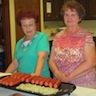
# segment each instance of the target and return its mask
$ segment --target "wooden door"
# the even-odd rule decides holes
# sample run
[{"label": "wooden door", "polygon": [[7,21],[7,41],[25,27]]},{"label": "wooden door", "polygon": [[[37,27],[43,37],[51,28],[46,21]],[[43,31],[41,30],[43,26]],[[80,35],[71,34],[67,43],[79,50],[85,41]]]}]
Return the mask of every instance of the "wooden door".
[{"label": "wooden door", "polygon": [[[37,30],[40,30],[40,0],[14,0],[15,4],[15,16],[17,17],[19,12],[22,10],[31,10],[37,14],[39,18],[39,23],[37,25]],[[24,34],[21,29],[20,26],[19,27],[16,23],[16,41],[18,41],[22,36],[23,38]]]},{"label": "wooden door", "polygon": [[12,61],[11,50],[11,43],[10,30],[10,23],[9,10],[9,0],[2,0],[2,31],[4,35],[4,45],[5,59],[5,68],[7,68],[7,67],[10,63]]}]

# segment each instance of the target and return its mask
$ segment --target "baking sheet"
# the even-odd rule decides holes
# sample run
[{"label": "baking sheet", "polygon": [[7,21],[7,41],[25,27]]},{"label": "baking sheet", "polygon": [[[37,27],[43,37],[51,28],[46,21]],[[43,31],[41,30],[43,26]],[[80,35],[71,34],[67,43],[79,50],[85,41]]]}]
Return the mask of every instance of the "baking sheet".
[{"label": "baking sheet", "polygon": [[[60,86],[59,85],[59,90],[61,90],[54,95],[50,95],[51,96],[60,96],[65,94],[69,94],[69,96],[71,92],[72,93],[76,88],[77,87],[73,84],[67,83],[62,82]],[[41,96],[49,96],[49,95],[45,95],[34,93],[29,92],[20,90],[18,90],[15,88],[19,85],[12,87],[7,87],[3,85],[0,84],[0,87],[6,88],[19,91],[21,92],[30,93],[28,94],[33,94]]]}]

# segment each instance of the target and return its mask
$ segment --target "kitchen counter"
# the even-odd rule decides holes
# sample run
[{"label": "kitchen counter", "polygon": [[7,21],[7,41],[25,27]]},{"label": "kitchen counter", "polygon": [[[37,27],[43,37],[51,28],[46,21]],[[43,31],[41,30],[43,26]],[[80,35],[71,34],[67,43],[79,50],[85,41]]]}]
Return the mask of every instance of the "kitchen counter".
[{"label": "kitchen counter", "polygon": [[[69,95],[72,96],[96,96],[96,89],[87,88],[83,87],[80,87],[76,86],[76,89]],[[17,91],[4,88],[0,87],[0,96],[10,96],[10,94],[19,93],[23,94],[25,96],[39,96],[37,95],[28,94],[26,93]],[[62,95],[64,96],[68,96],[67,93],[66,95]]]},{"label": "kitchen counter", "polygon": [[[48,36],[49,41],[52,41],[53,40],[55,36]],[[96,34],[92,34],[93,37],[96,37]]]},{"label": "kitchen counter", "polygon": [[48,37],[49,41],[52,41],[54,38],[54,36],[50,36]]},{"label": "kitchen counter", "polygon": [[96,96],[96,89],[89,88],[81,87],[77,87],[75,91],[74,89],[74,92],[69,96]]},{"label": "kitchen counter", "polygon": [[0,87],[0,96],[11,96],[12,94],[19,93],[23,95],[24,96],[36,96],[38,95],[34,95],[22,92],[9,89]]}]

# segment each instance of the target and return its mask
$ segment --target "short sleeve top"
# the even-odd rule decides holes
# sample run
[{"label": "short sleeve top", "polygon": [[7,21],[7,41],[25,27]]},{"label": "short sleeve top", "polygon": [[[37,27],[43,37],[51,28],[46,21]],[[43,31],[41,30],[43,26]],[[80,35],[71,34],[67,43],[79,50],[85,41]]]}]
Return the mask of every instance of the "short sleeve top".
[{"label": "short sleeve top", "polygon": [[[27,73],[29,74],[35,71],[37,59],[38,59],[38,52],[43,51],[48,53],[48,54],[50,53],[49,46],[48,38],[46,34],[41,32],[37,32],[37,34],[32,38],[27,46],[24,46],[23,41],[24,41],[24,37],[18,41],[16,45],[16,49],[14,57],[18,62],[19,66],[18,67],[18,71],[23,73]],[[43,70],[41,75],[46,77],[50,77],[49,69],[47,59],[48,61],[48,55],[46,59],[46,61],[45,59]]]},{"label": "short sleeve top", "polygon": [[[55,37],[53,42],[54,50],[54,60],[57,66],[60,71],[65,73],[69,73],[75,69],[77,67],[85,60],[84,53],[84,47],[87,46],[95,46],[95,44],[93,40],[93,38],[91,34],[91,33],[86,30],[82,28],[80,28],[79,31],[71,35],[65,35],[63,31],[62,33],[56,35],[56,37]],[[72,83],[75,83],[77,85],[87,85],[91,83],[95,83],[94,82],[96,83],[96,78],[94,78],[94,76],[96,73],[96,72],[92,72],[86,76],[81,78],[77,80],[73,80]],[[92,79],[93,77],[93,81]]]}]

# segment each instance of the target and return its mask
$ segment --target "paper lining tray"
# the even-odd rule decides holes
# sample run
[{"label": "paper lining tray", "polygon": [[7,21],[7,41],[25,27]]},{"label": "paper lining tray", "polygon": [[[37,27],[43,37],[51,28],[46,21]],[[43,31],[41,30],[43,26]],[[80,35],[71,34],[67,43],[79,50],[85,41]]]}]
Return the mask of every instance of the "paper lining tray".
[{"label": "paper lining tray", "polygon": [[15,88],[19,85],[12,87],[7,87],[3,85],[0,84],[0,87],[2,87],[14,90],[27,93],[32,94],[38,95],[41,96],[61,96],[65,94],[71,95],[69,94],[72,93],[76,88],[77,87],[73,84],[67,83],[62,82],[60,86],[59,85],[59,89],[60,91],[53,95],[54,94],[50,95],[44,95],[36,93],[29,92],[20,90],[18,90]]}]

